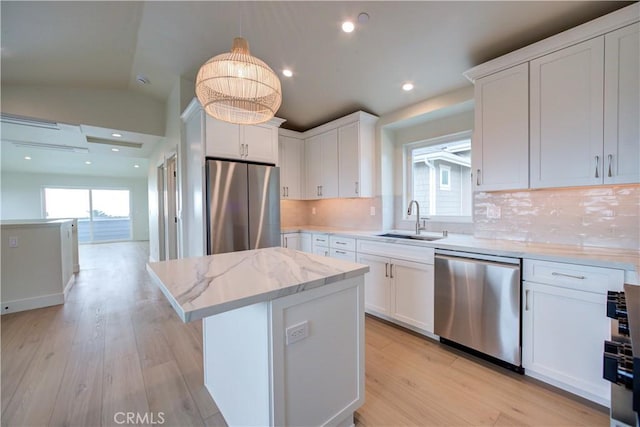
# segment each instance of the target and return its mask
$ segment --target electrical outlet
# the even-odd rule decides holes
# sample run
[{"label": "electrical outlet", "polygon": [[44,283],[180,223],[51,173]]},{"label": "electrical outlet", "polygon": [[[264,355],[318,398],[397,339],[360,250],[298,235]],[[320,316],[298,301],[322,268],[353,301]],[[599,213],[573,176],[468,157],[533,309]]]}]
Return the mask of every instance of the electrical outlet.
[{"label": "electrical outlet", "polygon": [[375,206],[371,206],[370,209],[370,216],[374,216],[376,215],[376,211]]},{"label": "electrical outlet", "polygon": [[490,219],[500,219],[501,217],[501,208],[498,206],[494,205],[490,205],[488,206],[487,207],[487,218]]},{"label": "electrical outlet", "polygon": [[312,207],[312,213],[311,211],[312,215],[316,215],[316,208],[314,207]]},{"label": "electrical outlet", "polygon": [[17,248],[18,246],[18,237],[9,237],[9,248]]},{"label": "electrical outlet", "polygon": [[303,322],[286,328],[286,345],[289,345],[308,337],[309,333],[309,329],[308,320]]}]

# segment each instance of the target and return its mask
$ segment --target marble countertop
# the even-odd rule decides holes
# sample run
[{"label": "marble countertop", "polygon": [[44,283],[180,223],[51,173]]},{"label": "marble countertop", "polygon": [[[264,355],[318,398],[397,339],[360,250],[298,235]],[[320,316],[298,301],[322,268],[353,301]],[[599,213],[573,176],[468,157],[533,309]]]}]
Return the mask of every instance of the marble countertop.
[{"label": "marble countertop", "polygon": [[[560,262],[573,263],[610,268],[622,269],[631,273],[628,281],[638,281],[637,274],[640,270],[640,251],[624,249],[525,242],[505,240],[476,238],[470,235],[454,234],[450,233],[447,237],[432,241],[410,240],[377,236],[383,231],[376,230],[358,231],[327,227],[298,226],[283,228],[283,232],[294,232],[299,231],[317,233],[338,234],[342,236],[410,245],[432,247],[436,248],[495,255]],[[410,230],[391,230],[386,233],[413,234]],[[424,236],[443,237],[438,233],[422,232]]]},{"label": "marble countertop", "polygon": [[188,322],[245,306],[286,296],[364,274],[370,270],[367,266],[283,248],[276,247],[262,249],[149,263],[147,269],[153,279],[165,295],[183,321]]}]

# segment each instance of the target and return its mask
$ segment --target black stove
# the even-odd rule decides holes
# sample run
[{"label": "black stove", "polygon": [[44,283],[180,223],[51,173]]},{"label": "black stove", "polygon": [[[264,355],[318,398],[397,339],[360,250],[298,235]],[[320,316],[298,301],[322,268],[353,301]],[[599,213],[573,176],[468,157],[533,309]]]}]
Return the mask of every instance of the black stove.
[{"label": "black stove", "polygon": [[640,286],[625,285],[625,292],[608,292],[607,299],[607,316],[613,319],[612,323],[611,340],[605,341],[603,359],[603,377],[612,383],[611,392],[611,426],[639,426],[638,414],[640,410]]}]

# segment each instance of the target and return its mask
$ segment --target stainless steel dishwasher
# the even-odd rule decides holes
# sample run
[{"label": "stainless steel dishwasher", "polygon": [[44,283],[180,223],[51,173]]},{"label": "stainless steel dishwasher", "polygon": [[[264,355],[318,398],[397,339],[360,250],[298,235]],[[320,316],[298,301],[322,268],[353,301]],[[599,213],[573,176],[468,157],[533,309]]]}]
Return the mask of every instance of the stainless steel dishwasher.
[{"label": "stainless steel dishwasher", "polygon": [[521,271],[521,259],[438,249],[435,252],[435,315],[434,333],[439,335],[443,343],[472,350],[494,358],[493,362],[505,362],[507,366],[521,373]]}]

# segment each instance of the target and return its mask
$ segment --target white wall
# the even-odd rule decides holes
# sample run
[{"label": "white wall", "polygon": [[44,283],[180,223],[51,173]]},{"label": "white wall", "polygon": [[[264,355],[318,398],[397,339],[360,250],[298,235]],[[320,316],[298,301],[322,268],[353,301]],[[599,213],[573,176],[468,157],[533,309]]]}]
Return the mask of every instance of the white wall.
[{"label": "white wall", "polygon": [[43,218],[43,211],[42,188],[46,186],[78,187],[89,188],[120,188],[129,189],[131,193],[131,202],[132,232],[133,240],[149,240],[148,200],[147,195],[147,178],[128,178],[93,176],[41,174],[36,174],[13,172],[2,172],[1,176],[0,213],[0,219],[32,219]]},{"label": "white wall", "polygon": [[39,86],[30,86],[6,85],[2,84],[1,112],[73,124],[83,124],[155,135],[163,135],[165,130],[165,103],[149,96],[125,90],[110,90]]}]

